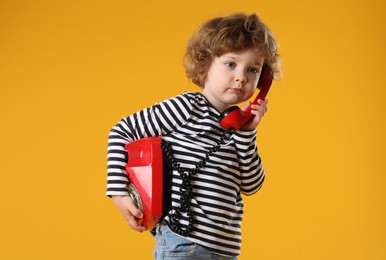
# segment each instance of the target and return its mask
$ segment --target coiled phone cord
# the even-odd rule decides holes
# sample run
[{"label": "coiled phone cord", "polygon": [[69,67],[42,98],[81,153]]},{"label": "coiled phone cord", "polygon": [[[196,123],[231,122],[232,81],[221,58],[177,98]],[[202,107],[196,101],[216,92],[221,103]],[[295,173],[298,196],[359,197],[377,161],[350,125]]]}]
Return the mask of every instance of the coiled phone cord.
[{"label": "coiled phone cord", "polygon": [[[204,167],[210,158],[220,147],[223,144],[230,139],[230,137],[235,130],[231,128],[225,131],[224,131],[221,137],[217,142],[195,166],[195,167],[189,170],[184,170],[174,157],[170,145],[166,142],[161,142],[161,148],[166,156],[169,160],[173,168],[177,170],[181,177],[182,181],[179,191],[180,193],[180,205],[171,209],[170,216],[170,220],[171,224],[170,228],[176,233],[183,236],[187,236],[191,233],[193,229],[194,221],[193,212],[191,208],[191,200],[193,196],[191,181],[192,176],[198,173],[199,169]],[[188,224],[186,228],[182,227],[180,222],[182,213],[185,213],[188,218]]]}]

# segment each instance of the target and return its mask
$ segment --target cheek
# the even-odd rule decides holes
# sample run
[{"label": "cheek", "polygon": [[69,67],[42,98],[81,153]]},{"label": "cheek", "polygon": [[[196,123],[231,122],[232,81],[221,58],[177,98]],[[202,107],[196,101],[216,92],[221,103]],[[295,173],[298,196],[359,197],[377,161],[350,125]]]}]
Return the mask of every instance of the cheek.
[{"label": "cheek", "polygon": [[250,85],[247,92],[246,91],[247,99],[248,99],[253,96],[257,88],[257,86],[256,88],[257,82],[256,85]]},{"label": "cheek", "polygon": [[208,73],[206,75],[205,80],[206,82],[210,82],[212,84],[219,84],[225,80],[225,75],[219,71],[217,70],[211,70],[213,71],[208,71]]},{"label": "cheek", "polygon": [[247,100],[251,98],[253,96],[254,92],[255,91],[252,91],[249,93],[248,94],[245,98],[245,100]]},{"label": "cheek", "polygon": [[250,77],[250,82],[255,86],[257,86],[259,79],[259,77],[255,75],[254,75]]},{"label": "cheek", "polygon": [[254,91],[258,88],[257,87],[259,81],[257,80],[255,80],[251,82],[251,86],[249,87],[253,88],[253,92]]}]

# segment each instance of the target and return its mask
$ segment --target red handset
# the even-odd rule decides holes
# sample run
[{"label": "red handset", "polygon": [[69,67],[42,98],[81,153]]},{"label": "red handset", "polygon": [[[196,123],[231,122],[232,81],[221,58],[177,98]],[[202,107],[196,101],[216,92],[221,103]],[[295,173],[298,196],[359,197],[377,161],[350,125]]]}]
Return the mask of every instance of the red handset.
[{"label": "red handset", "polygon": [[[222,112],[219,118],[220,125],[224,128],[228,130],[232,128],[236,131],[251,119],[253,115],[251,112],[251,105],[243,112],[238,106],[232,106]],[[273,79],[273,75],[271,71],[264,68],[257,87],[260,91],[257,96],[251,104],[257,104],[258,99],[264,100],[271,86]]]}]

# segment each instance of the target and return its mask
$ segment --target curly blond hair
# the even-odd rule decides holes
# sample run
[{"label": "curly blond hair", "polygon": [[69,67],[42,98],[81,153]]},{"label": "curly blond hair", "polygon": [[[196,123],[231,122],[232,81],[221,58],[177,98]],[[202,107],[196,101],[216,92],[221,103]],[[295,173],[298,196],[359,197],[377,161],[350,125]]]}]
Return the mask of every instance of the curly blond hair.
[{"label": "curly blond hair", "polygon": [[269,69],[273,74],[275,79],[281,78],[281,73],[280,58],[278,52],[278,44],[272,32],[260,19],[256,14],[247,15],[243,13],[239,13],[228,16],[214,18],[208,21],[190,38],[184,58],[184,65],[187,77],[194,83],[203,88],[204,86],[208,70],[214,57],[218,57],[229,52],[238,52],[247,49],[254,49],[260,51],[264,56],[264,69]]}]

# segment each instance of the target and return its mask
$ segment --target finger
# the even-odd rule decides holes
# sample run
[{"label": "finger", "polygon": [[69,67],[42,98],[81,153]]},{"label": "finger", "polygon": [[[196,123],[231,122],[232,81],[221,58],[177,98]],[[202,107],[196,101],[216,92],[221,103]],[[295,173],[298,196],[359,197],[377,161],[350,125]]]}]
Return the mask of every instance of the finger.
[{"label": "finger", "polygon": [[266,98],[265,100],[259,99],[258,102],[259,105],[267,105],[268,100]]},{"label": "finger", "polygon": [[135,203],[130,199],[128,205],[128,209],[129,211],[134,217],[139,218],[143,218],[143,214],[140,209],[138,209]]},{"label": "finger", "polygon": [[257,106],[253,111],[252,109],[252,113],[256,116],[260,118],[261,118],[265,115],[266,111],[262,106]]},{"label": "finger", "polygon": [[260,105],[261,104],[257,105],[253,105],[252,108],[254,110],[256,110],[260,112],[265,113],[267,112],[268,108],[263,100],[263,103]]},{"label": "finger", "polygon": [[242,108],[243,111],[245,111],[248,107],[249,106],[251,105],[251,101],[248,101]]},{"label": "finger", "polygon": [[268,111],[268,107],[266,102],[262,100],[259,100],[259,105],[256,109],[262,108],[264,113]]},{"label": "finger", "polygon": [[266,97],[264,100],[260,99],[258,99],[258,103],[259,105],[262,101],[263,102],[267,104],[268,103],[268,99]]},{"label": "finger", "polygon": [[142,219],[138,219],[133,216],[130,216],[128,220],[127,221],[127,222],[131,228],[137,231],[142,232],[146,230],[146,227],[141,226]]}]

